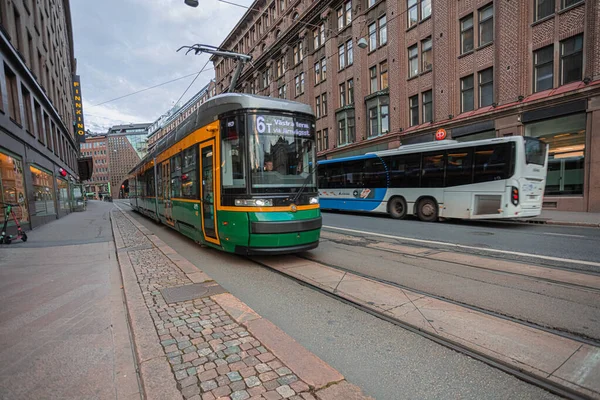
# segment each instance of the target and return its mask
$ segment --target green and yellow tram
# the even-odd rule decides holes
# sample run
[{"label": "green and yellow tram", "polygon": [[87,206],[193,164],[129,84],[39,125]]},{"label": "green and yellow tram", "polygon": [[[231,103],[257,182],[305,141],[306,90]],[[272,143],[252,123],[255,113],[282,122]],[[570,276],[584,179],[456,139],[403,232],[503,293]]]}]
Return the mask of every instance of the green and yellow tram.
[{"label": "green and yellow tram", "polygon": [[131,171],[129,179],[129,201],[133,209],[173,228],[196,241],[225,251],[240,254],[278,254],[298,252],[312,249],[318,246],[322,222],[316,183],[315,118],[310,107],[304,104],[266,97],[244,94],[231,93],[217,96],[207,101],[194,112],[173,132],[161,139],[143,160]]}]

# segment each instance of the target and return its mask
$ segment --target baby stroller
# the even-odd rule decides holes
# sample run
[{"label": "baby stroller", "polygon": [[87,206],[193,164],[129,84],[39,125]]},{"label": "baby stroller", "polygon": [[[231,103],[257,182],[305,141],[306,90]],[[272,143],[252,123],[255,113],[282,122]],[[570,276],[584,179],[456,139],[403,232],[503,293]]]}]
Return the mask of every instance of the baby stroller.
[{"label": "baby stroller", "polygon": [[[27,240],[27,235],[23,231],[13,210],[11,209],[14,207],[18,207],[18,204],[3,203],[5,211],[4,216],[5,221],[0,235],[0,244],[9,244],[15,239],[20,239],[24,242],[28,241]],[[13,219],[17,228],[17,236],[7,235],[7,229],[8,221],[11,215]]]}]

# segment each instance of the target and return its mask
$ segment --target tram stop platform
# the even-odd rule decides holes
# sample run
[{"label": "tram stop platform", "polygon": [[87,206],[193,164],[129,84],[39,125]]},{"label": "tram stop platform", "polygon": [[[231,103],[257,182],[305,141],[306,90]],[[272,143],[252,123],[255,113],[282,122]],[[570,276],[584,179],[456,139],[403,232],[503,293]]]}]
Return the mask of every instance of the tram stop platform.
[{"label": "tram stop platform", "polygon": [[291,399],[296,400],[367,399],[358,387],[346,381],[340,373],[306,349],[272,323],[259,315],[119,208],[117,203],[90,201],[85,212],[71,214],[28,233],[29,241],[0,247],[0,296],[3,306],[0,312],[0,356],[3,360],[0,370],[0,398],[22,399],[39,398],[78,399],[82,398],[171,399]]}]

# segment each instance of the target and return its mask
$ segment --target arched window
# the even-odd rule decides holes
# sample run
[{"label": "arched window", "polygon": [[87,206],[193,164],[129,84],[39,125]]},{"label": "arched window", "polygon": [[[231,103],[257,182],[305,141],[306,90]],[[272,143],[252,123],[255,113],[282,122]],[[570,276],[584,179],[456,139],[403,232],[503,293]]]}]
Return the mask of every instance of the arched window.
[{"label": "arched window", "polygon": [[281,30],[277,30],[275,36],[277,38],[279,38],[281,34]]},{"label": "arched window", "polygon": [[298,12],[294,12],[293,16],[293,20],[297,20],[299,19],[299,15]]}]

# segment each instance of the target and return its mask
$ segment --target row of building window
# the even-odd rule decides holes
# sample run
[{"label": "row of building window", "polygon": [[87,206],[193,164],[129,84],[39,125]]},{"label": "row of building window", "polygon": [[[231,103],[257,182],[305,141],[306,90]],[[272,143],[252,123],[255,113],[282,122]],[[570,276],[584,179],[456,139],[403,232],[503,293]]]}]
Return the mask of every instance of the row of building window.
[{"label": "row of building window", "polygon": [[[17,9],[16,4],[12,5],[13,23],[11,31],[13,45],[22,56],[30,70],[48,95],[49,99],[56,108],[63,121],[72,120],[72,114],[69,107],[69,99],[67,92],[71,76],[67,73],[67,55],[64,32],[56,17],[52,19],[47,15],[50,24],[46,25],[43,13],[34,1],[35,7],[33,11],[34,26],[42,40],[42,44],[47,55],[46,62],[41,51],[35,47],[35,36],[28,29],[23,27],[21,15]],[[0,22],[3,26],[8,27],[5,17],[1,15]],[[38,27],[38,14],[41,22],[41,31]],[[27,48],[25,44],[24,37],[27,37]],[[26,11],[31,14],[29,8],[25,7]],[[50,40],[51,36],[55,41]],[[55,33],[55,24],[57,28]]]},{"label": "row of building window", "polygon": [[[4,63],[4,70],[7,90],[6,94],[8,102],[8,114],[11,120],[12,120],[49,149],[72,169],[76,168],[76,153],[59,127],[49,116],[43,109],[36,99],[32,97],[31,93],[23,84],[19,85],[17,77],[11,69]],[[0,111],[3,111],[3,97],[4,95],[0,89]],[[19,94],[21,95],[24,114],[24,119],[22,115],[19,100]]]}]

